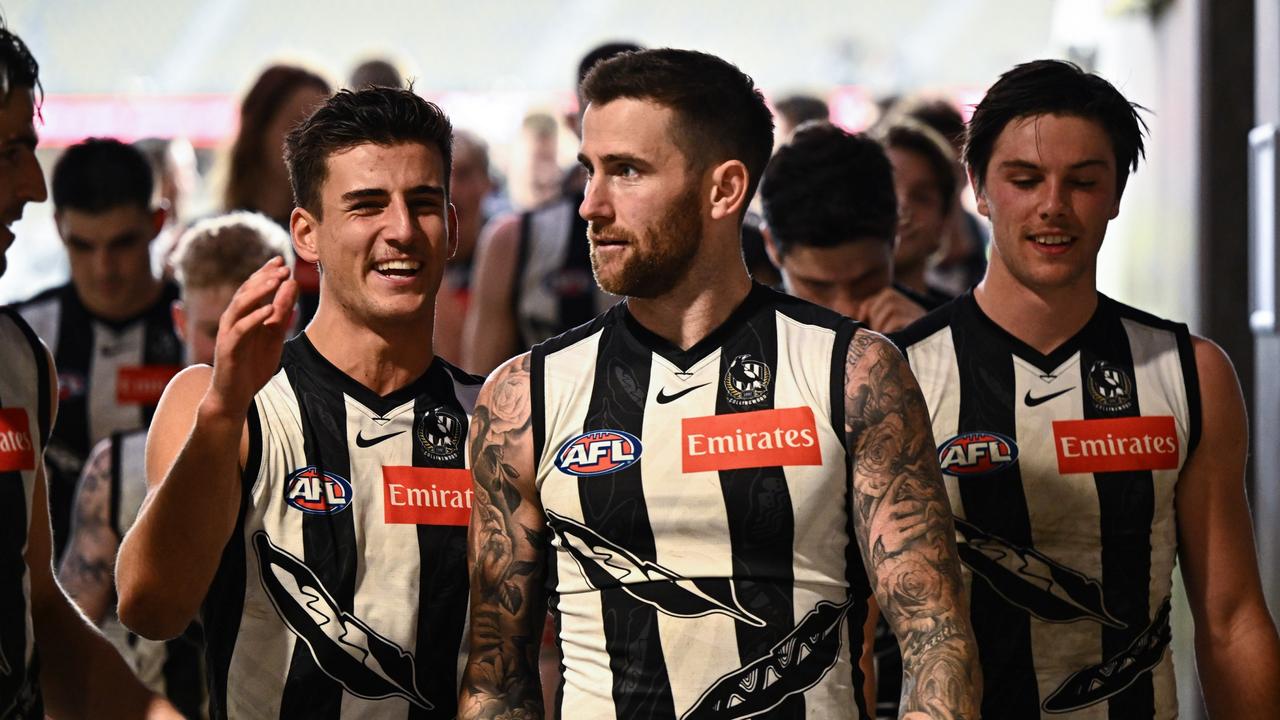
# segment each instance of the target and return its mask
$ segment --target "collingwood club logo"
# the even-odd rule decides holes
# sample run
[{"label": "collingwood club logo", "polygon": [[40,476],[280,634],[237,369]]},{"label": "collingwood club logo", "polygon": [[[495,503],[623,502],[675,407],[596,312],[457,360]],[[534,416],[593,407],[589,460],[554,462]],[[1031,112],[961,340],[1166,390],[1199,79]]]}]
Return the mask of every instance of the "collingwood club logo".
[{"label": "collingwood club logo", "polygon": [[1099,360],[1093,363],[1088,373],[1087,384],[1089,393],[1096,407],[1103,411],[1120,412],[1130,409],[1133,404],[1133,382],[1129,376],[1121,367],[1107,361]]},{"label": "collingwood club logo", "polygon": [[423,415],[417,426],[416,435],[424,451],[430,458],[440,461],[451,461],[458,457],[461,444],[462,423],[457,416],[443,408],[434,408]]},{"label": "collingwood club logo", "polygon": [[735,357],[730,363],[723,382],[730,404],[742,406],[755,405],[765,400],[772,377],[770,368],[764,362],[754,359],[747,353]]}]

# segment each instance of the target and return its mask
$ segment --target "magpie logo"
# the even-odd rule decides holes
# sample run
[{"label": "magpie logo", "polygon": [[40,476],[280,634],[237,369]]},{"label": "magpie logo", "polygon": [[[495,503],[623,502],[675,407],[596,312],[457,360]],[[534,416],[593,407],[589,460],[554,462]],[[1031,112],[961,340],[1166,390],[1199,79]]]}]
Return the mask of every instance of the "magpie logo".
[{"label": "magpie logo", "polygon": [[702,383],[702,384],[680,390],[672,394],[667,394],[664,387],[660,390],[656,398],[657,404],[666,404],[675,401],[693,391],[705,386],[710,383]]}]

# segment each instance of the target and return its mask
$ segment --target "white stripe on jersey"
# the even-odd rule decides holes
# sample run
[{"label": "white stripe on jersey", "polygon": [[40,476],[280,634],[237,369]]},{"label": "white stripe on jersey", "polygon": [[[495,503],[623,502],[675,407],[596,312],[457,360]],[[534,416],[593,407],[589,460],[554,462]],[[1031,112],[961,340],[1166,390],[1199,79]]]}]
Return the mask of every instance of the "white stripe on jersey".
[{"label": "white stripe on jersey", "polygon": [[127,367],[139,367],[144,365],[144,355],[146,322],[134,322],[121,332],[117,332],[108,326],[95,321],[93,327],[94,345],[88,381],[88,426],[90,446],[116,432],[137,428],[143,425],[142,405],[117,403],[117,383],[120,370]]},{"label": "white stripe on jersey", "polygon": [[38,337],[45,343],[51,353],[56,357],[58,344],[59,334],[58,330],[60,322],[62,304],[56,296],[43,301],[24,304],[20,307],[19,312]]},{"label": "white stripe on jersey", "polygon": [[[944,327],[929,337],[908,347],[906,355],[910,366],[917,379],[930,414],[935,443],[939,445],[958,434],[960,402],[960,386],[959,370],[955,361],[956,353],[951,327]],[[944,472],[943,476],[954,517],[964,517],[957,478]],[[967,565],[961,564],[966,590],[969,586],[970,571]]]}]

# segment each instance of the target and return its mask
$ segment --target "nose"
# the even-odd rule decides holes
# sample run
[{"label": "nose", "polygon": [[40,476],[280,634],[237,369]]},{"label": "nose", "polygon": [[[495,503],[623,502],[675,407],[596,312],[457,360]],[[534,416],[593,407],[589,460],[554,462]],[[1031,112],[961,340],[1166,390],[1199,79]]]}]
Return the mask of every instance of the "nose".
[{"label": "nose", "polygon": [[384,215],[386,221],[384,232],[388,239],[394,240],[407,241],[415,234],[419,226],[410,207],[403,197],[398,197],[393,199],[391,204],[387,209]]},{"label": "nose", "polygon": [[612,209],[608,197],[606,183],[597,179],[589,179],[584,191],[584,197],[579,209],[580,216],[589,222],[595,222],[608,221],[612,219]]},{"label": "nose", "polygon": [[1070,205],[1070,200],[1066,183],[1060,179],[1050,179],[1042,184],[1044,191],[1039,204],[1039,215],[1042,220],[1049,220],[1067,215]]},{"label": "nose", "polygon": [[44,176],[36,157],[34,151],[23,152],[23,159],[18,172],[18,194],[23,201],[40,203],[47,199],[47,188]]}]

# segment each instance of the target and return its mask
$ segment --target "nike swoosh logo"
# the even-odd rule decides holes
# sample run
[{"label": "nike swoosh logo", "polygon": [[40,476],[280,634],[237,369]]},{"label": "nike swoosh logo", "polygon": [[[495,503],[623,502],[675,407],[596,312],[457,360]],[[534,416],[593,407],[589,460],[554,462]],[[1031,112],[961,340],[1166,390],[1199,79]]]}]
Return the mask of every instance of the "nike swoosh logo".
[{"label": "nike swoosh logo", "polygon": [[1024,398],[1025,406],[1032,407],[1037,406],[1073,390],[1074,386],[1069,388],[1040,397],[1036,398],[1032,396],[1029,389]]},{"label": "nike swoosh logo", "polygon": [[699,385],[684,389],[673,394],[667,395],[664,388],[660,389],[656,399],[659,404],[665,404],[676,400],[693,391],[709,384],[710,383],[704,383]]},{"label": "nike swoosh logo", "polygon": [[356,443],[358,447],[363,448],[371,447],[388,439],[406,431],[402,430],[376,437],[367,439],[363,437],[361,433],[357,433]]}]

